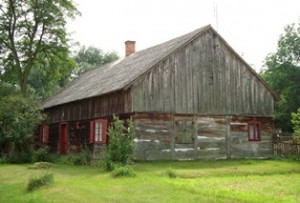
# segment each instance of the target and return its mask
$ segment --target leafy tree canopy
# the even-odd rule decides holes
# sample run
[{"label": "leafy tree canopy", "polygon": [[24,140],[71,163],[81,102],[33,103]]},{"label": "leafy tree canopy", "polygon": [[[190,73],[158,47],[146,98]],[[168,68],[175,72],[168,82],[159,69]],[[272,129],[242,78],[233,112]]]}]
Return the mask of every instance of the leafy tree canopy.
[{"label": "leafy tree canopy", "polygon": [[26,151],[29,143],[32,143],[32,136],[37,124],[38,124],[45,118],[41,112],[41,106],[35,96],[32,94],[27,93],[26,95],[20,93],[20,91],[15,87],[9,84],[0,81],[0,154],[8,152],[5,150],[9,144],[14,143],[17,151]]},{"label": "leafy tree canopy", "polygon": [[96,67],[98,67],[105,64],[116,60],[120,57],[114,52],[108,52],[104,53],[101,49],[96,48],[92,46],[87,47],[83,46],[82,46],[75,56],[74,58],[77,64],[78,64],[78,68],[76,71],[75,75],[80,75],[85,72]]},{"label": "leafy tree canopy", "polygon": [[57,0],[53,1],[45,0],[0,0],[0,78],[13,84],[17,84],[23,94],[27,92],[28,88],[28,83],[35,87],[43,83],[48,89],[52,84],[48,81],[65,81],[66,73],[71,71],[75,66],[69,56],[68,36],[65,27],[67,18],[74,18],[79,13],[71,0]]},{"label": "leafy tree canopy", "polygon": [[281,98],[281,100],[275,104],[275,124],[281,128],[286,131],[292,131],[291,118],[291,112],[295,112],[300,105],[300,22],[297,24],[293,24],[286,26],[283,34],[279,38],[277,51],[273,53],[266,57],[266,69],[261,73],[262,77],[266,80],[274,91],[278,93]]},{"label": "leafy tree canopy", "polygon": [[293,125],[294,135],[299,136],[300,136],[300,106],[295,113],[294,111],[291,115],[292,119],[291,121]]}]

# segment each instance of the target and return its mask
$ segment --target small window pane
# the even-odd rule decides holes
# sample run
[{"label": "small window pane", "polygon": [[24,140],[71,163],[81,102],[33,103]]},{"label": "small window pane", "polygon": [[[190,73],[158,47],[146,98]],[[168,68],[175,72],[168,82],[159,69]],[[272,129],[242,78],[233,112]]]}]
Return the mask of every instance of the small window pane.
[{"label": "small window pane", "polygon": [[255,134],[254,136],[255,130],[255,126],[250,124],[249,127],[249,138],[252,139],[250,140],[255,139]]},{"label": "small window pane", "polygon": [[259,141],[261,139],[260,136],[260,132],[259,123],[252,123],[248,124],[249,126],[248,137],[250,141]]},{"label": "small window pane", "polygon": [[97,142],[101,142],[102,140],[102,123],[100,121],[96,121],[95,124],[95,141]]},{"label": "small window pane", "polygon": [[256,126],[256,139],[259,140],[260,140],[260,133],[259,124],[254,125]]},{"label": "small window pane", "polygon": [[47,131],[46,133],[46,128],[47,127],[43,126],[42,131],[42,143],[46,143],[46,135]]}]

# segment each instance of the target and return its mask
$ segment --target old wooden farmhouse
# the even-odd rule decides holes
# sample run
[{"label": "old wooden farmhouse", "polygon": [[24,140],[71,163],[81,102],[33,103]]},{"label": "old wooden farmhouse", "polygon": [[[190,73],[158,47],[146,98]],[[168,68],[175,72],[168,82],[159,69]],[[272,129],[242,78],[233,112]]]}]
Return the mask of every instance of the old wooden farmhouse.
[{"label": "old wooden farmhouse", "polygon": [[103,149],[109,142],[107,134],[107,129],[113,114],[118,115],[122,118],[132,118],[137,126],[137,135],[135,139],[134,158],[138,160],[177,160],[264,157],[272,157],[273,108],[274,102],[278,98],[258,75],[229,45],[212,27],[208,25],[187,34],[150,48],[135,53],[135,41],[126,41],[126,58],[87,72],[73,82],[62,91],[46,101],[43,106],[48,116],[48,122],[41,127],[40,136],[42,143],[49,145],[52,151],[62,154],[77,152],[84,148],[90,149],[94,156],[101,156]]}]

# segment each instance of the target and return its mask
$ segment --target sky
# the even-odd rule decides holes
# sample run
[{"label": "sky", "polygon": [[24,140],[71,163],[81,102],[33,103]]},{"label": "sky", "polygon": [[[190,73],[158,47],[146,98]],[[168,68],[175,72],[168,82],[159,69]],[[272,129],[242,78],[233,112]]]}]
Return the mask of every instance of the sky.
[{"label": "sky", "polygon": [[136,51],[142,50],[156,45],[193,31],[210,23],[216,31],[220,34],[239,55],[258,72],[263,68],[264,60],[268,54],[276,51],[279,36],[284,33],[284,27],[289,24],[300,22],[300,0],[73,0],[82,15],[73,20],[68,20],[67,29],[70,34],[72,39],[80,43],[80,45],[93,46],[101,49],[105,52],[115,51],[120,57],[124,57],[125,53],[125,48],[124,41],[129,40],[136,41]]}]

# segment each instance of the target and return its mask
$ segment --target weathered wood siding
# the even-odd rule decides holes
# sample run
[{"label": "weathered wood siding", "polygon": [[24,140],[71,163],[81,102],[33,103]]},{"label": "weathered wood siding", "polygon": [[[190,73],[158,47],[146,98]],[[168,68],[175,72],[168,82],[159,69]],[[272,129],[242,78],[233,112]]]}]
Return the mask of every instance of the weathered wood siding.
[{"label": "weathered wood siding", "polygon": [[130,91],[129,90],[125,91],[119,91],[109,94],[74,102],[65,104],[51,108],[45,109],[45,112],[48,116],[48,123],[54,123],[68,121],[77,121],[86,119],[103,117],[107,116],[111,116],[114,114],[122,114],[126,113],[131,112],[131,100]]},{"label": "weathered wood siding", "polygon": [[[82,149],[86,149],[86,148],[90,149],[89,138],[89,121],[87,120],[80,120],[82,121],[77,121],[69,122],[67,123],[68,129],[67,128],[68,134],[67,139],[68,153],[76,152],[80,152]],[[50,124],[49,127],[49,141],[48,146],[50,147],[50,151],[55,153],[59,153],[59,124],[57,123],[55,124]]]},{"label": "weathered wood siding", "polygon": [[173,138],[172,131],[171,115],[163,114],[135,114],[132,118],[136,124],[137,130],[137,134],[134,140],[134,159],[139,160],[171,160],[173,156],[172,156],[171,152],[173,151]]},{"label": "weathered wood siding", "polygon": [[271,116],[273,112],[273,107],[274,99],[270,92],[258,78],[251,72],[249,68],[224,42],[211,32],[206,33],[195,39],[184,47],[178,50],[159,63],[157,66],[134,83],[132,90],[133,112],[167,112],[189,114],[216,115],[252,115]]},{"label": "weathered wood siding", "polygon": [[260,117],[254,119],[261,123],[261,141],[257,142],[257,141],[248,142],[247,122],[251,121],[252,118],[237,116],[233,116],[230,124],[231,144],[230,142],[231,151],[231,158],[236,158],[259,157],[270,157],[273,155],[272,140],[273,131],[274,127],[272,118],[268,118]]},{"label": "weathered wood siding", "polygon": [[[106,146],[106,144],[100,144],[90,143],[90,120],[82,120],[78,121],[72,121],[67,123],[68,128],[67,129],[68,133],[67,140],[67,153],[77,153],[82,151],[83,150],[87,150],[91,153],[91,157],[96,158],[103,157],[104,150]],[[49,124],[49,141],[47,144],[50,148],[50,152],[55,153],[60,153],[59,144],[59,123]]]},{"label": "weathered wood siding", "polygon": [[[193,115],[142,113],[137,113],[132,117],[137,125],[137,135],[135,139],[135,143],[134,158],[138,160],[171,160],[215,159],[238,158],[253,157],[251,158],[272,157],[272,133],[273,125],[272,118],[268,117],[223,116],[203,116]],[[247,126],[249,121],[254,119],[261,123],[261,127],[262,141],[248,141]]]}]

